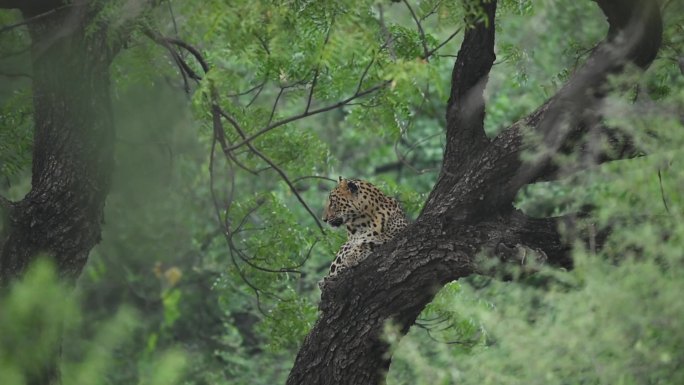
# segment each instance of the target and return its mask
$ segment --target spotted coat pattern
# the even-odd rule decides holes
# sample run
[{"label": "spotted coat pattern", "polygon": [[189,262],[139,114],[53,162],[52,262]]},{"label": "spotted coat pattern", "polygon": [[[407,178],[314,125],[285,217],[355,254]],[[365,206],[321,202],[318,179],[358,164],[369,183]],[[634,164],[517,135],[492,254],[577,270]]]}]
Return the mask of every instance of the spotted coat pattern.
[{"label": "spotted coat pattern", "polygon": [[340,177],[338,185],[331,192],[325,205],[323,220],[334,227],[345,225],[347,230],[347,242],[342,245],[330,267],[329,276],[334,276],[341,270],[355,265],[368,256],[375,246],[385,243],[406,227],[408,223],[404,213],[396,199],[389,197],[369,182],[355,179],[345,179]]}]

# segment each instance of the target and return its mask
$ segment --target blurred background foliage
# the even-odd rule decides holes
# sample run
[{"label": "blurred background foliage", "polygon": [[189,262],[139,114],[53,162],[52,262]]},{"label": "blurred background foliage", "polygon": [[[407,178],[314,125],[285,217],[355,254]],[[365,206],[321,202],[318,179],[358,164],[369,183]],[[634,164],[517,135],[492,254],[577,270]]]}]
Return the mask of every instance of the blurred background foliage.
[{"label": "blurred background foliage", "polygon": [[[61,286],[47,263],[40,263],[0,301],[0,384],[24,384],[24,374],[58,346],[62,329],[63,378],[68,384],[283,384],[300,343],[317,317],[318,286],[345,234],[326,228],[324,234],[273,166],[243,146],[235,151],[235,161],[228,164],[219,149],[212,150],[211,87],[216,87],[221,108],[236,118],[248,137],[273,123],[304,113],[331,106],[379,84],[382,88],[334,109],[280,125],[251,142],[286,175],[316,216],[338,175],[368,179],[401,201],[411,219],[417,216],[437,176],[441,162],[451,71],[466,24],[462,20],[479,16],[475,2],[407,1],[424,29],[426,45],[406,4],[386,1],[266,1],[168,0],[136,19],[132,39],[112,64],[112,80],[117,133],[116,175],[107,204],[103,240],[93,251],[75,290]],[[605,165],[554,182],[531,185],[520,194],[517,205],[532,216],[560,215],[589,205],[596,210],[575,225],[597,231],[609,225],[614,231],[601,251],[576,245],[574,271],[541,270],[536,278],[507,281],[475,277],[445,287],[402,341],[388,324],[387,339],[396,344],[388,384],[568,384],[684,384],[684,303],[681,299],[684,243],[683,210],[684,172],[680,164],[684,139],[684,5],[664,0],[665,37],[659,56],[646,73],[631,71],[612,79],[621,91],[608,99],[604,109],[609,123],[632,135],[649,156]],[[496,60],[487,85],[486,131],[490,136],[535,109],[564,83],[608,29],[597,6],[593,2],[503,0],[497,12]],[[20,199],[29,190],[32,133],[29,40],[24,27],[0,34],[0,192],[9,199]],[[203,81],[183,80],[169,52],[146,36],[149,29],[187,42],[200,50],[212,69],[206,75],[187,52],[181,53]],[[128,17],[130,1],[110,1],[99,19],[114,23]],[[20,16],[15,12],[1,11],[0,26],[16,23]],[[242,136],[226,124],[228,142],[239,143]],[[460,32],[426,59],[424,54]]]}]

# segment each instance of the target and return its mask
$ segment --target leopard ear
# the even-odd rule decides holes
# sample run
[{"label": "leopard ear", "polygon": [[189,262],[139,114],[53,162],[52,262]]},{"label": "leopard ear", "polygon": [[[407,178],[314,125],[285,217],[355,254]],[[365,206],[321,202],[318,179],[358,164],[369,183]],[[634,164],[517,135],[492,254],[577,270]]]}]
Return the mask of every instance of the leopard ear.
[{"label": "leopard ear", "polygon": [[342,176],[339,176],[338,182],[342,182],[343,179]]},{"label": "leopard ear", "polygon": [[359,188],[358,187],[353,181],[349,180],[347,183],[347,186],[349,190],[352,194],[356,194],[357,193]]}]

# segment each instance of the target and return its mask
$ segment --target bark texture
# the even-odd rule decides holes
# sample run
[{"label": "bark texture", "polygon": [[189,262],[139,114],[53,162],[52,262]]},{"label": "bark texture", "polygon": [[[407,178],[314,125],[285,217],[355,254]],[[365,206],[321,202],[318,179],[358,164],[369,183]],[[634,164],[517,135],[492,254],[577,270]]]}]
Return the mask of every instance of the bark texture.
[{"label": "bark texture", "polygon": [[60,1],[24,2],[22,10],[31,38],[34,122],[34,140],[31,190],[22,200],[9,204],[10,230],[0,255],[0,284],[5,285],[14,278],[19,277],[37,255],[46,255],[54,260],[62,277],[72,279],[78,277],[93,246],[99,242],[105,199],[108,193],[113,162],[114,128],[110,102],[109,67],[113,53],[103,30],[94,29],[93,33],[87,34],[94,10],[85,3],[76,2],[66,6]]},{"label": "bark texture", "polygon": [[[73,2],[44,0],[40,1],[0,1],[0,7],[21,9],[31,38],[33,109],[34,124],[32,178],[30,191],[21,201],[9,203],[9,232],[0,249],[0,287],[5,287],[13,280],[21,277],[29,264],[38,256],[45,256],[55,261],[60,277],[71,282],[79,276],[91,249],[99,242],[105,199],[108,194],[113,163],[114,129],[110,98],[109,67],[115,51],[113,42],[107,39],[105,27],[99,28],[91,23],[98,9],[88,2],[78,1]],[[42,367],[25,374],[27,385],[57,384],[61,382],[58,362],[61,349],[57,346],[52,356]]]},{"label": "bark texture", "polygon": [[[644,68],[653,60],[660,46],[662,25],[657,2],[634,0],[596,0],[610,24],[608,35],[587,61],[558,93],[524,119],[514,124],[492,139],[486,137],[483,127],[485,106],[482,94],[494,59],[494,21],[496,1],[481,2],[486,18],[467,30],[452,73],[451,95],[447,105],[446,148],[442,171],[418,220],[391,242],[382,246],[356,267],[344,271],[328,282],[322,294],[319,319],[301,346],[287,384],[383,384],[390,361],[388,347],[381,337],[388,322],[406,332],[422,310],[445,283],[476,273],[489,274],[478,266],[475,256],[482,250],[499,259],[517,258],[510,250],[520,245],[537,250],[551,264],[569,267],[572,262],[568,256],[569,246],[564,244],[558,231],[558,225],[567,218],[530,218],[514,209],[512,203],[519,189],[534,181],[558,177],[558,169],[553,162],[554,153],[576,149],[579,138],[600,123],[600,112],[597,107],[604,92],[606,76],[621,70],[628,61]],[[519,157],[523,151],[533,149],[540,154],[534,161],[524,162]],[[537,144],[523,139],[525,132],[536,131],[542,139]],[[627,140],[616,140],[616,147],[630,148]],[[597,159],[609,160],[616,157],[603,156]],[[621,151],[626,157],[634,152]]]}]

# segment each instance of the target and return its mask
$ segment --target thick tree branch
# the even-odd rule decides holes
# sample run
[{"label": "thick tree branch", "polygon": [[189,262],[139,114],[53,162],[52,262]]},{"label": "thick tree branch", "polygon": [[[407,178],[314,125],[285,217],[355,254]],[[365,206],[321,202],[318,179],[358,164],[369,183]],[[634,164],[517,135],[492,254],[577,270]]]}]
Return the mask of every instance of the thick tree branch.
[{"label": "thick tree branch", "polygon": [[[654,58],[659,49],[662,35],[662,23],[657,2],[633,0],[598,1],[603,10],[609,10],[608,19],[611,23],[607,40],[592,53],[587,62],[550,101],[521,122],[517,123],[494,140],[490,150],[506,154],[507,161],[513,158],[520,159],[521,152],[537,147],[533,161],[523,164],[519,161],[495,164],[510,175],[504,179],[498,179],[498,184],[505,180],[503,187],[487,197],[503,204],[510,202],[521,187],[533,181],[544,177],[549,170],[553,157],[577,137],[585,134],[591,123],[600,120],[600,102],[606,92],[605,83],[609,75],[620,71],[630,62],[641,67],[646,67]],[[527,126],[542,139],[537,143],[524,143],[523,139]]]},{"label": "thick tree branch", "polygon": [[[425,303],[429,302],[440,287],[454,277],[470,275],[475,269],[467,255],[473,251],[468,244],[470,239],[448,237],[441,233],[439,223],[422,223],[414,225],[411,237],[397,236],[397,241],[380,248],[377,254],[392,255],[392,258],[373,258],[358,266],[345,270],[333,280],[327,280],[320,307],[321,316],[301,348],[287,384],[381,384],[390,361],[385,354],[388,346],[382,339],[383,332],[388,322],[395,323],[404,333],[415,320]],[[378,280],[378,274],[386,278]]]},{"label": "thick tree branch", "polygon": [[443,172],[456,173],[456,170],[488,143],[484,130],[484,123],[485,107],[483,94],[489,72],[495,59],[494,48],[494,18],[497,5],[495,1],[487,2],[481,1],[480,5],[486,14],[485,19],[478,21],[473,27],[466,30],[462,45],[452,72],[451,91],[447,106],[446,118],[447,122],[447,140],[444,158]]}]

